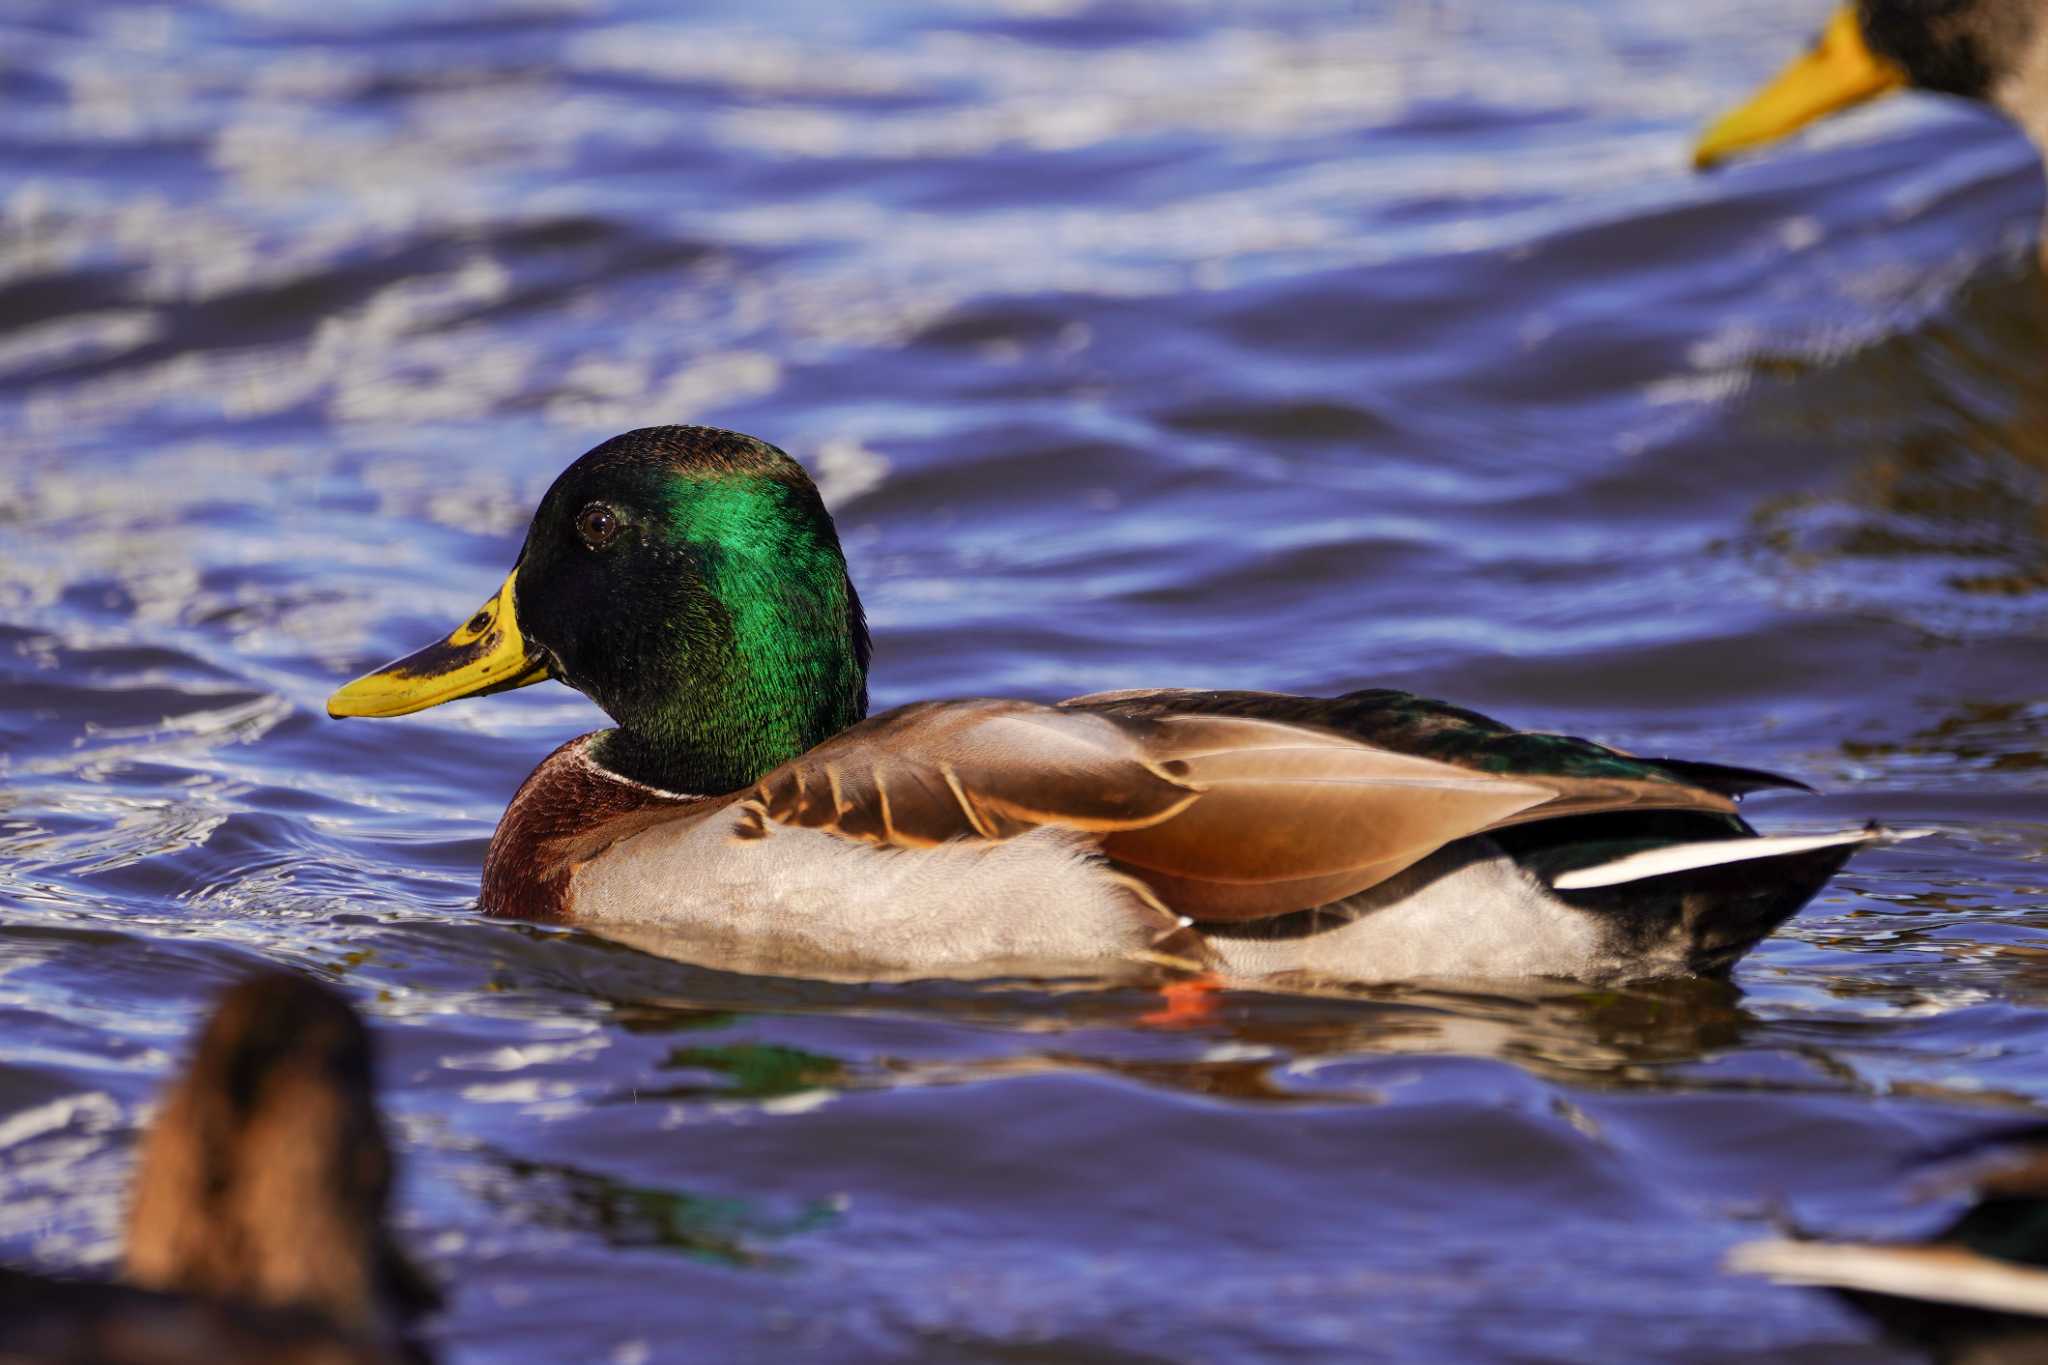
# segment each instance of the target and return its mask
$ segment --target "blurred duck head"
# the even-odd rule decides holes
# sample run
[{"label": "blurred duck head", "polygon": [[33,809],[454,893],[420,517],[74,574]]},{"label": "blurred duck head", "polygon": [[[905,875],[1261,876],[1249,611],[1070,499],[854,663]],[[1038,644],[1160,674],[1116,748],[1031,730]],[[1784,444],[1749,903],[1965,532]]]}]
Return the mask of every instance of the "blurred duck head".
[{"label": "blurred duck head", "polygon": [[1900,89],[1914,88],[1991,103],[2018,121],[2043,148],[2048,150],[2048,7],[2039,0],[1859,0],[1836,11],[1815,44],[1745,103],[1713,123],[1695,147],[1694,164],[1701,170],[1778,140],[1826,116]]},{"label": "blurred duck head", "polygon": [[361,1020],[338,993],[295,974],[268,971],[227,990],[200,1034],[188,1070],[166,1093],[142,1146],[128,1221],[125,1278],[137,1286],[319,1313],[342,1329],[372,1337],[395,1336],[404,1318],[433,1304],[433,1290],[395,1247],[385,1221],[393,1182],[394,1160],[375,1103],[371,1038]]}]

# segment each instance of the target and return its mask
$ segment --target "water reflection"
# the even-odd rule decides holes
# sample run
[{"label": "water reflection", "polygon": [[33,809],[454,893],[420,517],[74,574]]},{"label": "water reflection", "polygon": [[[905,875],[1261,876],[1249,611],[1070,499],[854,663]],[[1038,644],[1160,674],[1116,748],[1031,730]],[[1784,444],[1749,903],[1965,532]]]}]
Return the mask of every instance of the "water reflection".
[{"label": "water reflection", "polygon": [[[1879,1093],[1884,1083],[1831,1056],[1823,1036],[1850,1051],[1884,1038],[1886,1026],[1857,1018],[1795,1025],[1748,1006],[1741,988],[1725,981],[1681,980],[1617,989],[1529,981],[1509,992],[1418,986],[1322,989],[1316,992],[1221,991],[1207,997],[1199,1014],[1166,1011],[1159,990],[1092,981],[947,983],[870,986],[753,978],[687,967],[676,973],[692,985],[680,995],[673,985],[611,998],[612,1018],[634,1035],[701,1034],[758,1028],[762,1019],[922,1020],[975,1031],[981,1045],[932,1057],[879,1050],[850,1055],[782,1042],[720,1041],[674,1047],[653,1067],[657,1073],[684,1072],[689,1079],[635,1080],[632,1093],[693,1101],[770,1100],[796,1094],[968,1084],[1053,1072],[1112,1076],[1148,1087],[1249,1101],[1376,1104],[1381,1098],[1370,1081],[1352,1085],[1344,1063],[1433,1056],[1499,1058],[1561,1084],[1623,1090],[1732,1086]],[[1723,1082],[1686,1069],[1738,1050],[1778,1048],[1811,1062],[1796,1081],[1739,1077]],[[1906,985],[1835,982],[1844,999],[1881,994],[1892,1008],[1932,1004]],[[1966,1104],[1997,1104],[2000,1098],[1975,1091],[1953,1097]]]},{"label": "water reflection", "polygon": [[611,1247],[658,1249],[729,1266],[771,1270],[786,1263],[786,1252],[768,1249],[834,1222],[841,1210],[825,1201],[781,1216],[748,1199],[695,1194],[682,1189],[644,1184],[569,1163],[529,1159],[486,1147],[472,1148],[462,1178],[465,1191],[515,1223],[592,1235]]}]

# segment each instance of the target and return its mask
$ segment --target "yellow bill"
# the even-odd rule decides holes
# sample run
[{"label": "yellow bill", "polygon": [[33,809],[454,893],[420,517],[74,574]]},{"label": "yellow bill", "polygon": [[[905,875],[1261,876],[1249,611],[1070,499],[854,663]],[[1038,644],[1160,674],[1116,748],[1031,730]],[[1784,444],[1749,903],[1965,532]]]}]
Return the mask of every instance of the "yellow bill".
[{"label": "yellow bill", "polygon": [[1872,52],[1865,40],[1853,5],[1845,5],[1835,13],[1815,48],[1788,67],[1744,105],[1723,116],[1708,129],[1694,149],[1694,168],[1706,169],[1736,153],[1778,140],[1826,115],[1908,85],[1907,73],[1897,64]]},{"label": "yellow bill", "polygon": [[525,641],[518,626],[514,605],[515,569],[495,596],[450,636],[349,683],[331,695],[326,706],[331,717],[391,717],[419,711],[454,699],[503,691],[538,683],[551,676],[546,659]]}]

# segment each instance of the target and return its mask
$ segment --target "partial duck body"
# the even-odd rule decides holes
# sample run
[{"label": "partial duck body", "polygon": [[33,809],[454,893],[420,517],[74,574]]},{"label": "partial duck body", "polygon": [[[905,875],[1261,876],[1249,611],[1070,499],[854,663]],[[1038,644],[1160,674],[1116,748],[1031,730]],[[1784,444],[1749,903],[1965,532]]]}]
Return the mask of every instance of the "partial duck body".
[{"label": "partial duck body", "polygon": [[481,901],[489,914],[580,924],[733,969],[838,977],[970,976],[1158,962],[1250,978],[1387,979],[1557,976],[1606,981],[1723,971],[1806,902],[1876,829],[1762,838],[1735,813],[1745,792],[1800,784],[1765,773],[1686,760],[1638,758],[1582,739],[1517,731],[1481,715],[1402,692],[1370,689],[1330,700],[1259,692],[1131,691],[1039,704],[985,699],[917,703],[865,719],[868,637],[830,519],[801,468],[780,451],[739,433],[674,426],[627,433],[577,460],[541,501],[515,569],[492,601],[449,638],[348,685],[329,702],[334,715],[387,715],[556,677],[584,691],[620,724],[563,745],[527,779],[503,816],[486,857]]},{"label": "partial duck body", "polygon": [[2048,1130],[2035,1128],[1995,1139],[2004,1159],[1976,1181],[1976,1200],[1947,1227],[1922,1243],[1892,1244],[1778,1240],[1739,1246],[1730,1258],[1731,1268],[1788,1283],[1830,1289],[1878,1323],[1888,1334],[1930,1351],[1933,1359],[1955,1365],[2018,1365],[2048,1360]]}]

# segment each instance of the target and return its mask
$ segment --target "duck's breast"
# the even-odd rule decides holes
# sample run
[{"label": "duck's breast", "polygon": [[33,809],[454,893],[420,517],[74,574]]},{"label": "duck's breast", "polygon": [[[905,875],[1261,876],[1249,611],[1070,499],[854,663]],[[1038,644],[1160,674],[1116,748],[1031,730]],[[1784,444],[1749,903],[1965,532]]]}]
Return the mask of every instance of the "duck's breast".
[{"label": "duck's breast", "polygon": [[1141,953],[1172,926],[1111,873],[1085,834],[1045,828],[1002,842],[960,840],[922,849],[888,849],[822,831],[758,821],[737,805],[700,820],[657,826],[621,840],[571,873],[567,897],[573,922],[692,960],[751,972],[864,976],[973,975],[1074,966],[1091,969]]}]

